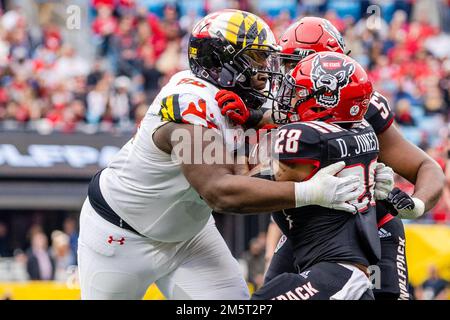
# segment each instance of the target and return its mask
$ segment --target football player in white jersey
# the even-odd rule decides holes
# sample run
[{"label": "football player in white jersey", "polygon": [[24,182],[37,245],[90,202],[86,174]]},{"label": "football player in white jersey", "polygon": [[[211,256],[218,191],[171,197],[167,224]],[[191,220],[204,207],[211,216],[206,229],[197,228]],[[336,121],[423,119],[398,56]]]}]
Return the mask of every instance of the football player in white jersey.
[{"label": "football player in white jersey", "polygon": [[[237,10],[224,10],[207,16],[198,23],[192,33],[189,46],[190,71],[183,71],[173,76],[152,103],[136,134],[120,151],[106,168],[95,175],[89,186],[88,196],[81,211],[78,258],[82,299],[139,299],[143,297],[149,285],[155,283],[167,299],[249,299],[249,292],[239,267],[214,224],[210,209],[220,212],[249,213],[268,212],[313,204],[352,212],[355,208],[346,202],[358,198],[359,177],[338,178],[333,175],[344,167],[344,163],[338,163],[323,169],[307,182],[275,182],[238,175],[239,165],[195,161],[196,148],[205,149],[213,143],[218,146],[236,146],[235,130],[243,128],[222,115],[218,102],[228,98],[226,89],[238,94],[249,105],[261,105],[267,97],[262,93],[269,76],[270,56],[277,51],[275,38],[267,25],[257,15]],[[197,134],[210,136],[207,142],[197,138]],[[183,150],[174,158],[174,150]],[[258,119],[258,111],[253,114]]]}]

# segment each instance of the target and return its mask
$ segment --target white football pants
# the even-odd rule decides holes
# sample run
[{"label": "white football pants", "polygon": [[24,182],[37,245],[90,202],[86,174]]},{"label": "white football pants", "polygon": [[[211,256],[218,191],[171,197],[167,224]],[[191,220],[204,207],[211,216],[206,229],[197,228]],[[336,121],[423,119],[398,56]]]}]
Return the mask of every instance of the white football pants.
[{"label": "white football pants", "polygon": [[114,225],[107,221],[97,214],[86,198],[80,216],[80,234],[78,244],[78,252],[79,274],[82,299],[142,299],[149,285],[155,283],[167,299],[237,299],[242,300],[249,299],[248,289],[238,263],[232,255],[216,227],[212,216],[204,228],[194,237],[187,241],[172,243],[166,243],[155,241]]}]

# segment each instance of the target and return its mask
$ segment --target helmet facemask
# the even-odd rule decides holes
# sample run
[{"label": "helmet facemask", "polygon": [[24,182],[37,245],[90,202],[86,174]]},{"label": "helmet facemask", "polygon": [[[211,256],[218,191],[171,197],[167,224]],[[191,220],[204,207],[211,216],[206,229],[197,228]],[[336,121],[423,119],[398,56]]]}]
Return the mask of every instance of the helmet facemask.
[{"label": "helmet facemask", "polygon": [[[302,86],[296,85],[294,77],[290,74],[286,74],[283,79],[272,104],[272,120],[277,124],[285,124],[293,122],[297,122],[302,120],[299,115],[298,110],[302,104],[319,95],[324,93],[326,90],[325,86],[316,90],[312,88],[307,88]],[[310,108],[310,112],[315,112],[317,115],[317,119],[323,118],[324,121],[328,116],[328,109],[318,105],[315,107]]]},{"label": "helmet facemask", "polygon": [[336,53],[317,53],[304,59],[283,78],[272,107],[272,116],[275,123],[281,124],[299,121],[313,121],[317,120],[332,123],[353,123],[362,121],[367,110],[372,92],[372,86],[364,69],[355,61],[344,54]]},{"label": "helmet facemask", "polygon": [[247,103],[249,107],[257,109],[263,105],[267,99],[274,100],[272,92],[275,86],[276,81],[281,74],[279,71],[280,66],[279,62],[278,49],[269,45],[248,45],[237,53],[233,59],[233,64],[239,72],[235,75],[236,85],[236,91],[243,99]]}]

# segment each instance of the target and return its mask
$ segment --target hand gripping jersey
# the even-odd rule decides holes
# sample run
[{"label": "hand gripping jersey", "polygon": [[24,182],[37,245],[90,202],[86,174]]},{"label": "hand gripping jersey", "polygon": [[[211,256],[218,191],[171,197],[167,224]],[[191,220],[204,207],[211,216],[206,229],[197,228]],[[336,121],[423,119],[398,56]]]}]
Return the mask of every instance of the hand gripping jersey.
[{"label": "hand gripping jersey", "polygon": [[[344,212],[317,206],[308,206],[300,208],[285,210],[281,213],[274,214],[274,218],[293,244],[297,267],[300,271],[321,261],[334,262],[359,263],[366,266],[376,263],[380,256],[380,246],[376,221],[375,202],[373,196],[375,170],[379,148],[377,137],[372,127],[365,121],[351,129],[346,130],[339,126],[316,121],[292,123],[279,128],[272,152],[279,157],[280,161],[287,163],[312,163],[318,169],[339,161],[346,161],[346,167],[338,175],[358,175],[364,183],[360,189],[361,194],[358,200],[352,204],[358,209],[358,213],[354,215]],[[286,231],[286,224],[282,220],[289,221],[289,226]]]},{"label": "hand gripping jersey", "polygon": [[101,192],[105,200],[115,213],[141,234],[158,241],[171,242],[183,241],[191,238],[201,230],[209,219],[211,210],[190,185],[182,173],[180,163],[170,155],[162,151],[154,144],[152,135],[158,128],[168,122],[185,123],[214,129],[224,137],[226,144],[232,148],[236,143],[235,133],[241,129],[222,116],[214,97],[218,89],[207,82],[194,76],[190,71],[182,71],[172,77],[168,84],[164,86],[149,108],[135,136],[125,145],[101,174],[99,183]]}]

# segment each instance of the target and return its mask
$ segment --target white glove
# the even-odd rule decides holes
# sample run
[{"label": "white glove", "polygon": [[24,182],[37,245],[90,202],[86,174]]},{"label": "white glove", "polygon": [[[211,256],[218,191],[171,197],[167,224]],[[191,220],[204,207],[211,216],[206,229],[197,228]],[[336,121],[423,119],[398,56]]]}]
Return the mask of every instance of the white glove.
[{"label": "white glove", "polygon": [[345,202],[356,200],[360,193],[358,189],[361,182],[359,176],[351,175],[344,177],[339,177],[333,176],[345,167],[345,162],[341,161],[321,169],[308,181],[300,182],[295,183],[296,207],[311,205],[318,205],[324,207],[355,213],[357,212],[356,207]]},{"label": "white glove", "polygon": [[383,200],[387,198],[389,193],[394,187],[394,171],[383,163],[377,163],[375,171],[375,186],[374,195],[376,200]]}]

